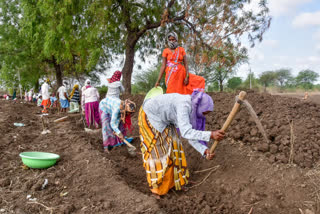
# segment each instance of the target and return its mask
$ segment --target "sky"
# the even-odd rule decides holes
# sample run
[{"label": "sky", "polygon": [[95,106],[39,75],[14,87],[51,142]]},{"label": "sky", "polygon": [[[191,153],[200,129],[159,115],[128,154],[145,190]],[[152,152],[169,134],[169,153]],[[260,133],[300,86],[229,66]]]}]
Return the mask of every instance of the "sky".
[{"label": "sky", "polygon": [[320,0],[269,0],[268,6],[270,10],[270,14],[272,18],[271,26],[265,34],[262,42],[258,44],[253,48],[249,48],[249,64],[245,64],[239,67],[236,75],[244,78],[248,75],[250,67],[257,78],[262,72],[284,68],[288,68],[292,69],[292,74],[296,76],[301,70],[310,69],[320,74]]},{"label": "sky", "polygon": [[[248,47],[249,59],[249,63],[241,65],[236,72],[236,76],[240,76],[241,78],[245,79],[249,73],[250,68],[257,78],[264,71],[276,70],[282,68],[290,68],[295,77],[301,70],[310,69],[320,74],[320,0],[268,0],[268,5],[272,19],[271,26],[264,35],[264,39],[261,43],[257,43],[253,49]],[[101,83],[106,84],[106,77],[110,77],[115,70],[121,70],[122,66],[116,62],[105,74],[101,76]],[[136,53],[135,61],[140,64],[143,64],[143,68],[148,69],[155,67],[156,58],[152,57],[144,64],[140,62]],[[258,0],[253,0],[249,7],[253,10],[256,10]],[[134,75],[139,72],[144,72],[138,70],[136,65],[134,68]],[[320,83],[319,77],[318,83]]]}]

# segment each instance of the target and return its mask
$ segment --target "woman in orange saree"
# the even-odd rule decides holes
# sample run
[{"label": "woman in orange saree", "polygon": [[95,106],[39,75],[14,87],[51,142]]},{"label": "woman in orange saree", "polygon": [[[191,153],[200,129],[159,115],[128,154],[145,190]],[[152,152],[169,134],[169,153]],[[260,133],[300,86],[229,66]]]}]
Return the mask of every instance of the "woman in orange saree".
[{"label": "woman in orange saree", "polygon": [[165,71],[166,72],[165,81],[167,89],[166,93],[192,94],[193,90],[196,89],[205,88],[205,78],[189,73],[187,60],[186,53],[183,47],[178,47],[178,41],[177,43],[178,38],[175,32],[172,32],[167,35],[168,40],[168,44],[169,48],[164,49],[162,56],[162,64],[158,78],[157,83],[156,81],[155,87],[157,87]]}]

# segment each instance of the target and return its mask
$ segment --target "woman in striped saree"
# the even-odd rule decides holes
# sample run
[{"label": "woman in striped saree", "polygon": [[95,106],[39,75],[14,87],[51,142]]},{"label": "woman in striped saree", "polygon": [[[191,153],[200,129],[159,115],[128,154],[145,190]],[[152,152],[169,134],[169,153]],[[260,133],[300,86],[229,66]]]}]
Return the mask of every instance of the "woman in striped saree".
[{"label": "woman in striped saree", "polygon": [[210,96],[200,91],[194,91],[191,96],[178,94],[177,93],[160,95],[146,100],[140,110],[139,115],[139,129],[141,141],[141,149],[143,156],[143,165],[146,171],[148,184],[152,192],[157,195],[165,195],[173,186],[177,190],[181,190],[182,186],[188,183],[189,172],[188,172],[186,159],[180,137],[181,136],[187,139],[192,146],[202,155],[206,156],[207,159],[212,159],[214,155],[209,152],[207,142],[211,139],[221,140],[224,136],[224,132],[220,130],[216,131],[204,131],[205,126],[205,115],[213,110],[213,102]]}]

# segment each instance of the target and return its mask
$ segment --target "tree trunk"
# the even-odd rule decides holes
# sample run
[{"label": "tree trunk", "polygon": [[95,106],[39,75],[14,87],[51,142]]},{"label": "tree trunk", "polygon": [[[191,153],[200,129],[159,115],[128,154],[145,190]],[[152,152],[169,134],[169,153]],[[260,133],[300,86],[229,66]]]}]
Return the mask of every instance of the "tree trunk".
[{"label": "tree trunk", "polygon": [[219,86],[220,92],[223,92],[223,81],[221,80],[219,80]]},{"label": "tree trunk", "polygon": [[125,62],[124,66],[122,70],[123,80],[125,90],[125,94],[131,94],[131,83],[133,68],[134,63],[135,47],[136,41],[133,40],[131,36],[128,36],[126,44],[126,51]]},{"label": "tree trunk", "polygon": [[55,70],[57,83],[58,89],[61,85],[62,87],[62,74],[61,65],[57,63],[56,59],[54,58],[53,57],[53,62]]}]

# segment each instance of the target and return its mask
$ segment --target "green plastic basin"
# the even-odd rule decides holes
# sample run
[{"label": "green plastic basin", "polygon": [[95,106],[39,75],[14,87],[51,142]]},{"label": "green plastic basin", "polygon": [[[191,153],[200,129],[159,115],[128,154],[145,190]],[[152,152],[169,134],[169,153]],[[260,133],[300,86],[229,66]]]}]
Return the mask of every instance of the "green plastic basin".
[{"label": "green plastic basin", "polygon": [[159,95],[163,94],[163,89],[159,86],[157,87],[155,87],[150,90],[146,95],[145,99],[143,100],[147,100],[147,99],[155,97]]},{"label": "green plastic basin", "polygon": [[53,153],[41,152],[23,152],[18,155],[22,158],[22,162],[27,166],[31,168],[37,168],[39,169],[44,168],[48,168],[54,165],[56,162],[60,157],[59,155]]}]

